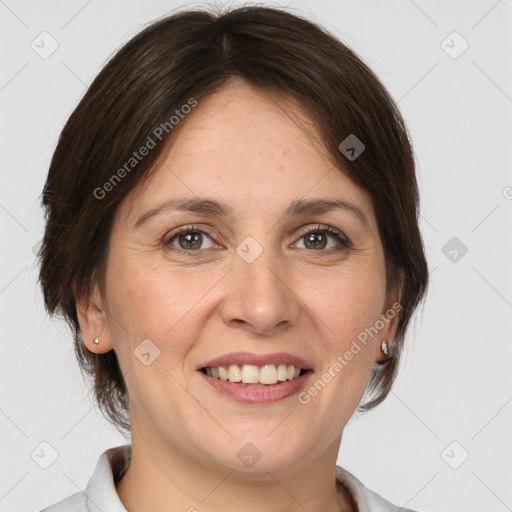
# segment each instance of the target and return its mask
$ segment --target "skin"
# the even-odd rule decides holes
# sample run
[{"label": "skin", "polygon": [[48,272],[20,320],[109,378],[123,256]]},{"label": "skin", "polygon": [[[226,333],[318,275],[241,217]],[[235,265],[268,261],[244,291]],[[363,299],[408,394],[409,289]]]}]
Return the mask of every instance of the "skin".
[{"label": "skin", "polygon": [[[276,512],[357,510],[347,489],[335,485],[334,471],[343,430],[361,400],[374,362],[386,359],[379,346],[384,338],[391,344],[396,331],[396,315],[306,406],[293,397],[268,405],[238,403],[212,389],[195,369],[196,365],[223,354],[243,350],[259,353],[289,352],[308,360],[314,368],[313,384],[351,345],[356,336],[386,313],[397,298],[386,293],[385,260],[370,196],[333,165],[304,115],[290,102],[274,101],[268,94],[235,79],[219,91],[201,100],[176,133],[169,151],[147,183],[132,190],[116,211],[107,260],[105,295],[96,287],[90,299],[77,297],[77,310],[86,348],[99,354],[115,349],[129,393],[133,456],[130,468],[115,488],[127,510],[163,511],[172,510]],[[200,196],[226,202],[233,210],[232,216],[223,218],[196,213],[172,211],[154,217],[135,229],[137,218],[166,199]],[[367,225],[349,211],[341,210],[284,218],[283,213],[291,202],[298,199],[342,198],[363,210]],[[191,225],[203,232],[194,256],[183,239],[164,245],[176,227]],[[161,353],[149,366],[142,365],[133,352],[144,339],[150,339]],[[251,264],[236,254],[236,247],[250,235],[264,250]],[[262,458],[250,469],[242,464],[236,454],[249,441],[258,448]],[[352,248],[344,248],[334,236],[315,228],[318,223],[334,227],[352,242]],[[313,229],[322,248],[314,248],[303,234],[304,227]],[[91,342],[99,335],[99,346]]]}]

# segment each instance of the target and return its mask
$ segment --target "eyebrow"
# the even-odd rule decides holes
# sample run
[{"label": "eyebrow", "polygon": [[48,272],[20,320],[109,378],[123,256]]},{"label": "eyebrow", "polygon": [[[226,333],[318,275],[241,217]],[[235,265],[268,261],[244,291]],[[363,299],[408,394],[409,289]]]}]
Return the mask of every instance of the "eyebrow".
[{"label": "eyebrow", "polygon": [[[146,223],[151,218],[166,213],[174,211],[182,211],[198,213],[209,216],[225,217],[232,216],[233,209],[225,203],[209,198],[184,198],[182,199],[174,199],[163,202],[148,211],[139,217],[134,226],[136,229]],[[361,209],[356,205],[343,199],[299,199],[292,202],[284,212],[283,217],[294,217],[309,214],[320,214],[335,210],[342,210],[351,214],[361,221],[365,228],[370,229],[369,222]]]}]

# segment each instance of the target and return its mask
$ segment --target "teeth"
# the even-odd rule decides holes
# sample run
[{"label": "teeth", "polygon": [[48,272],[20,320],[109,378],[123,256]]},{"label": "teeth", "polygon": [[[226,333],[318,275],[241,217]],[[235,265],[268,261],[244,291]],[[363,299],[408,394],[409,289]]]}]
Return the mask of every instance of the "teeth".
[{"label": "teeth", "polygon": [[287,366],[283,364],[281,364],[278,366],[277,373],[277,379],[280,381],[286,381],[287,379]]},{"label": "teeth", "polygon": [[[262,367],[259,372],[259,382],[263,384],[275,384],[278,382],[277,377],[277,371],[275,365],[271,364],[272,365],[266,365]],[[300,368],[299,371],[300,373]]]},{"label": "teeth", "polygon": [[[260,375],[258,367],[253,365],[243,365],[242,368],[240,381],[244,383],[251,384],[259,382]],[[229,365],[230,373],[232,368],[239,368],[238,365]],[[230,378],[229,380],[232,382],[235,382]]]},{"label": "teeth", "polygon": [[231,382],[241,382],[242,380],[242,374],[240,370],[238,365],[230,365],[229,367],[228,376],[228,380]]},{"label": "teeth", "polygon": [[258,384],[271,385],[288,380],[292,380],[299,377],[301,370],[293,365],[289,365],[281,364],[277,365],[271,364],[260,367],[253,365],[245,364],[241,366],[234,364],[228,366],[224,366],[205,368],[206,374],[214,378],[242,384]]}]

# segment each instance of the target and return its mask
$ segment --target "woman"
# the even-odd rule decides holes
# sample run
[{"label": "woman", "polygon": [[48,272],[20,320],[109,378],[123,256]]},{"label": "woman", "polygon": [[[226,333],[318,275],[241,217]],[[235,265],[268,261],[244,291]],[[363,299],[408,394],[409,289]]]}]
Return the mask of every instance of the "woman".
[{"label": "woman", "polygon": [[131,437],[131,443],[104,451],[86,489],[44,510],[161,511],[394,511],[399,509],[336,464],[343,429],[356,409],[367,412],[385,399],[397,374],[407,326],[426,289],[428,272],[418,225],[418,194],[412,150],[402,117],[381,83],[351,50],[315,24],[276,8],[244,7],[216,15],[202,11],[183,11],[152,24],[127,43],[101,71],[68,121],[54,153],[43,195],[47,224],[41,253],[40,279],[48,313],[62,312],[75,333],[75,350],[82,370],[91,376],[98,405],[109,421]]}]

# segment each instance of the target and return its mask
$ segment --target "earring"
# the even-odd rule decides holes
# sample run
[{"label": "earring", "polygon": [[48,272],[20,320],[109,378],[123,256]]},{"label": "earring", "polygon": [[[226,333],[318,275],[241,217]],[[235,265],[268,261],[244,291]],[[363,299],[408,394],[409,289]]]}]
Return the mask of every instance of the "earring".
[{"label": "earring", "polygon": [[386,340],[382,340],[381,349],[384,354],[388,356],[389,356],[390,348],[391,347],[387,344]]},{"label": "earring", "polygon": [[93,341],[93,343],[98,344],[99,344],[99,339],[97,336]]}]

